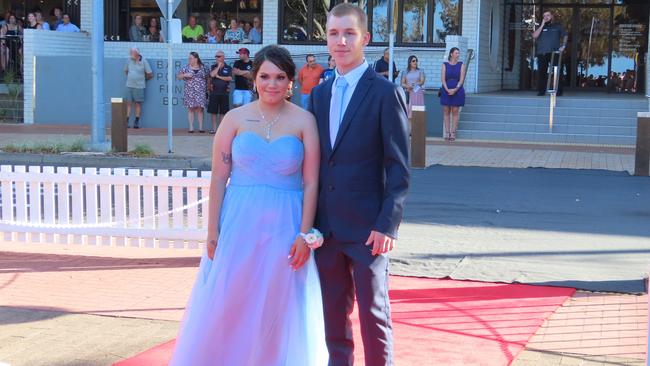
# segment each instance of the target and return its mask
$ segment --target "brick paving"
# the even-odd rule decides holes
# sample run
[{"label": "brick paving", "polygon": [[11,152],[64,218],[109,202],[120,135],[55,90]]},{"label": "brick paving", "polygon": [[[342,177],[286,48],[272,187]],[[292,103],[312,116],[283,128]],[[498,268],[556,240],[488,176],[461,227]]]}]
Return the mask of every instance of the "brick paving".
[{"label": "brick paving", "polygon": [[[12,366],[29,365],[107,365],[150,348],[174,337],[196,272],[199,251],[138,248],[91,247],[70,245],[20,244],[0,242],[0,362],[9,362]],[[579,291],[548,318],[528,343],[525,351],[513,362],[514,366],[545,365],[640,365],[644,363],[647,328],[647,295],[604,294]],[[48,352],[35,352],[44,349]]]},{"label": "brick paving", "polygon": [[526,349],[512,365],[516,366],[547,365],[645,365],[648,329],[647,330],[648,295],[630,295],[606,293],[594,293],[578,291],[547,319],[526,345]]}]

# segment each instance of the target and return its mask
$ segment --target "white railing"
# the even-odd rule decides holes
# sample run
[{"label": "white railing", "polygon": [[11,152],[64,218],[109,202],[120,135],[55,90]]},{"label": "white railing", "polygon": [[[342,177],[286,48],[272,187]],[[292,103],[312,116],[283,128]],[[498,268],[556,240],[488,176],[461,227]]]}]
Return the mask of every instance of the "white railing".
[{"label": "white railing", "polygon": [[126,169],[122,168],[80,168],[1,165],[0,170],[0,239],[15,242],[67,243],[91,245],[175,248],[197,248],[206,238],[207,201],[211,172]]}]

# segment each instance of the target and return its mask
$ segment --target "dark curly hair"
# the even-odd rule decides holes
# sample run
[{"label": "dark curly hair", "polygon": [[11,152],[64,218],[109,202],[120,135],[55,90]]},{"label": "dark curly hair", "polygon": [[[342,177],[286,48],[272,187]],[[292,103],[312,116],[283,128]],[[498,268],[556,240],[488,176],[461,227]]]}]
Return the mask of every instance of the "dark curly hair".
[{"label": "dark curly hair", "polygon": [[262,64],[266,61],[271,62],[281,70],[286,73],[289,80],[293,81],[296,73],[296,66],[288,50],[283,47],[275,45],[270,45],[262,48],[254,55],[252,73],[254,80],[256,77]]}]

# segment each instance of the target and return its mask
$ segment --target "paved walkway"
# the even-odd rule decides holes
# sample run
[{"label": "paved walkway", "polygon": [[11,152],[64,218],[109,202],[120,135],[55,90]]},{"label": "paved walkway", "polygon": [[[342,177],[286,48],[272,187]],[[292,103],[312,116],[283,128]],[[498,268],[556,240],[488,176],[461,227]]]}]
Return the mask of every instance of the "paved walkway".
[{"label": "paved walkway", "polygon": [[[131,356],[175,337],[179,321],[196,272],[198,250],[173,250],[134,248],[101,248],[74,246],[51,246],[39,244],[20,245],[0,242],[0,362],[7,362],[14,366],[31,365],[107,365]],[[513,364],[517,366],[594,365],[640,365],[645,354],[645,335],[647,331],[647,296],[578,292],[557,311],[548,318]]]},{"label": "paved walkway", "polygon": [[[72,246],[17,245],[0,242],[0,364],[7,361],[13,366],[30,365],[107,365],[174,338],[198,263],[198,251],[133,248],[99,248]],[[513,364],[518,366],[539,365],[641,365],[645,356],[647,325],[647,296],[578,292],[546,321]],[[562,145],[510,144],[473,141],[457,141],[452,144],[430,138],[427,149],[427,165],[474,166],[516,168],[534,167],[580,169],[600,169],[632,172],[634,156],[630,147]],[[55,141],[69,142],[89,136],[87,128],[71,126],[33,126],[0,124],[0,147],[12,143]],[[212,136],[175,131],[175,156],[209,158]],[[130,131],[129,144],[132,149],[138,142],[150,145],[158,155],[167,155],[165,130],[142,129]]]},{"label": "paved walkway", "polygon": [[[434,138],[429,138],[427,149],[427,165],[466,166],[519,168],[534,167],[580,169],[598,169],[634,172],[634,150],[629,147],[586,145],[538,144],[467,141],[458,140],[453,144]],[[4,146],[10,144],[57,142],[73,142],[79,139],[88,139],[89,131],[85,126],[12,125],[0,124],[0,149]],[[212,136],[208,134],[189,134],[183,130],[174,130],[173,146],[175,156],[210,158],[212,143]],[[164,156],[168,154],[166,130],[161,129],[130,129],[129,134],[129,149],[133,149],[138,144],[147,144],[159,155]]]}]

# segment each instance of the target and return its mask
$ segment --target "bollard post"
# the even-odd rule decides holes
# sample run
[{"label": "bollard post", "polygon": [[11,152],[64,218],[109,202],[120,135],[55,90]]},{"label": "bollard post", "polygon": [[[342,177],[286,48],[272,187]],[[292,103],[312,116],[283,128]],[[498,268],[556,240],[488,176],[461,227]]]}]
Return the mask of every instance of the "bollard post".
[{"label": "bollard post", "polygon": [[650,112],[639,112],[637,116],[637,134],[635,154],[635,168],[634,175],[639,176],[650,176]]},{"label": "bollard post", "polygon": [[412,106],[411,133],[411,166],[414,168],[426,168],[426,117],[425,106]]},{"label": "bollard post", "polygon": [[111,143],[112,149],[116,152],[128,152],[127,127],[126,105],[122,98],[111,98]]}]

